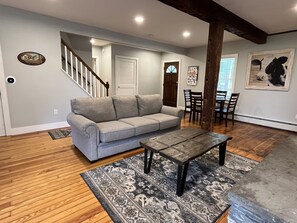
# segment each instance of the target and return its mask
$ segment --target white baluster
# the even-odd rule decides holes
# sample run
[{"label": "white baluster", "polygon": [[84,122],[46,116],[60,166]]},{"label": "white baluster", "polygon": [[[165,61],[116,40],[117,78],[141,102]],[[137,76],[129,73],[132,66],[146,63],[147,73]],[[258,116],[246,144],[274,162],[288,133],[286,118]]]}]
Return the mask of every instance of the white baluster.
[{"label": "white baluster", "polygon": [[94,84],[93,82],[94,90],[94,96],[97,97],[97,80],[98,79],[94,78]]},{"label": "white baluster", "polygon": [[65,44],[64,48],[65,54],[65,70],[68,75],[68,54],[67,56],[68,52],[67,54],[67,48]]},{"label": "white baluster", "polygon": [[86,66],[85,69],[85,89],[88,93],[88,71]]},{"label": "white baluster", "polygon": [[81,70],[80,68],[81,74],[81,86],[83,89],[83,69],[82,62],[80,62],[80,66]]},{"label": "white baluster", "polygon": [[73,80],[73,68],[74,70],[73,63],[73,56],[71,50],[70,52],[70,56],[71,60],[70,58],[71,68],[71,76]]},{"label": "white baluster", "polygon": [[90,93],[94,98],[93,90],[94,92],[93,87],[93,75],[91,71],[90,72]]},{"label": "white baluster", "polygon": [[76,82],[79,83],[78,78],[78,69],[79,71],[78,66],[78,61],[76,56],[75,58],[76,72]]}]

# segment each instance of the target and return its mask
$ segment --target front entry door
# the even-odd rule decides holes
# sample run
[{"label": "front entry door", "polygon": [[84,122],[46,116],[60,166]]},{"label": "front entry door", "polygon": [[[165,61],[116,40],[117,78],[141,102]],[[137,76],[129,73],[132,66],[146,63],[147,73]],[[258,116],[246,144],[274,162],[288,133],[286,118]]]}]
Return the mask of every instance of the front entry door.
[{"label": "front entry door", "polygon": [[177,103],[177,96],[178,82],[179,62],[167,62],[165,63],[164,64],[164,75],[163,94],[163,104],[169,106],[176,107]]}]

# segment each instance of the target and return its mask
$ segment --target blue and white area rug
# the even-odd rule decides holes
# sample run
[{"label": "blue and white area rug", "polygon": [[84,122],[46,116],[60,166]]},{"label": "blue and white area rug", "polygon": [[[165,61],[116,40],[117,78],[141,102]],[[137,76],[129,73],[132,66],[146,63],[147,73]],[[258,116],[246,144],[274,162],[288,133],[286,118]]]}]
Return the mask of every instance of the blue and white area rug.
[{"label": "blue and white area rug", "polygon": [[226,152],[225,166],[219,166],[218,161],[218,150],[214,149],[198,158],[190,162],[184,193],[180,198],[176,194],[176,183],[177,165],[167,159],[155,154],[153,160],[150,173],[146,175],[143,171],[143,154],[131,157],[81,174],[84,180],[113,220],[115,222],[129,222],[146,223],[144,222],[162,223],[166,222],[171,223],[193,222],[197,223],[214,222],[220,217],[229,206],[226,196],[229,189],[255,166],[257,162]]}]

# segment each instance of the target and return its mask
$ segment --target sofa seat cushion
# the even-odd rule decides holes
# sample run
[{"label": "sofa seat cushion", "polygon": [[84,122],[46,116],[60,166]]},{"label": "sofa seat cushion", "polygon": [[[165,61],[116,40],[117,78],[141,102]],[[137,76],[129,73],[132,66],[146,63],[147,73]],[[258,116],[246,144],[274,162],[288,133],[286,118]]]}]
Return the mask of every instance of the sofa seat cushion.
[{"label": "sofa seat cushion", "polygon": [[100,141],[103,142],[109,142],[113,141],[127,138],[135,136],[134,135],[134,128],[133,126],[123,122],[117,121],[108,121],[110,122],[105,122],[97,123],[97,125],[100,131]]},{"label": "sofa seat cushion", "polygon": [[161,113],[155,113],[157,114],[147,115],[142,117],[158,121],[160,126],[160,130],[161,130],[173,127],[179,126],[179,118],[174,116],[169,115]]},{"label": "sofa seat cushion", "polygon": [[139,135],[155,131],[159,130],[159,122],[155,120],[142,117],[134,117],[130,118],[127,118],[118,120],[120,121],[128,124],[134,126],[135,131],[135,135]]}]

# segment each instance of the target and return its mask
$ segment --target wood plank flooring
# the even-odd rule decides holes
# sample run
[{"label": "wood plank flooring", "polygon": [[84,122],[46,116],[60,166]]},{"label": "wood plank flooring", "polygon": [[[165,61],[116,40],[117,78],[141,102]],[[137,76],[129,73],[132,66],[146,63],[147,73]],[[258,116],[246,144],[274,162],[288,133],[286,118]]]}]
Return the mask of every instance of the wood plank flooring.
[{"label": "wood plank flooring", "polygon": [[[91,163],[72,145],[71,137],[57,140],[52,140],[47,132],[38,132],[36,133],[5,137],[0,137],[0,222],[47,222],[67,222],[71,223],[80,222],[113,222],[89,189],[80,176],[80,173],[124,158],[144,151],[139,149]],[[236,122],[234,127],[225,128],[224,125],[216,125],[214,131],[227,134],[233,137],[228,146],[229,151],[260,161],[270,152],[278,141],[284,140],[289,135],[294,133]],[[190,123],[186,119],[182,121],[182,128],[191,127],[197,127],[196,123]],[[217,222],[226,222],[227,216],[227,211]]]}]

